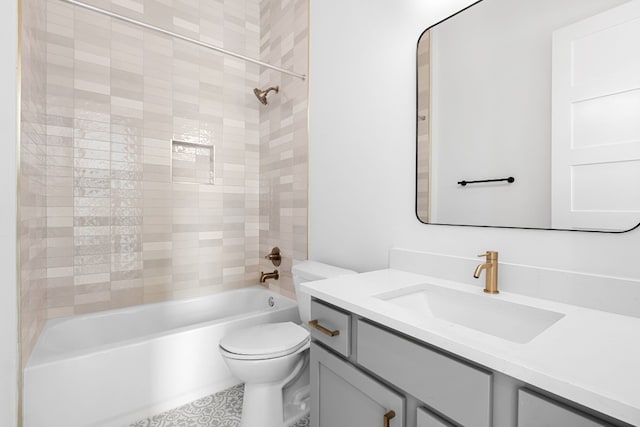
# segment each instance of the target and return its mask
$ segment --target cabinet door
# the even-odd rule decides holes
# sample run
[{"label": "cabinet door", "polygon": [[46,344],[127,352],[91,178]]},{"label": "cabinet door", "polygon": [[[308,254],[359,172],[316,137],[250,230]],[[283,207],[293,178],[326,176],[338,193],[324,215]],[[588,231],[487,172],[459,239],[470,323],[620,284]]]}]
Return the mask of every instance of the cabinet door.
[{"label": "cabinet door", "polygon": [[544,397],[535,394],[527,390],[520,389],[518,399],[518,427],[611,427],[611,424],[595,419]]},{"label": "cabinet door", "polygon": [[404,417],[405,399],[351,365],[312,342],[310,367],[311,375],[311,426],[320,427],[405,427]]},{"label": "cabinet door", "polygon": [[417,427],[454,427],[453,424],[449,423],[433,413],[423,408],[417,408]]},{"label": "cabinet door", "polygon": [[492,427],[492,373],[450,357],[422,344],[418,344],[401,336],[361,320],[357,323],[356,347],[358,364],[406,392],[455,422],[468,427]]}]

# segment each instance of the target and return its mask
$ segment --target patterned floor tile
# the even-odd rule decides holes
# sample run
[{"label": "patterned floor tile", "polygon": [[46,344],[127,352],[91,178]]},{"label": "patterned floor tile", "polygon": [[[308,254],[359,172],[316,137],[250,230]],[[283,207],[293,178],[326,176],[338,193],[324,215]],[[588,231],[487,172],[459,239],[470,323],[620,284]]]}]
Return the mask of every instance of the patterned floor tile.
[{"label": "patterned floor tile", "polygon": [[289,427],[310,427],[310,421],[308,415],[307,417],[303,418],[296,423]]},{"label": "patterned floor tile", "polygon": [[[177,408],[134,423],[129,427],[239,427],[240,423],[244,388],[242,384],[203,398]],[[310,427],[309,420],[307,416],[290,427]]]}]

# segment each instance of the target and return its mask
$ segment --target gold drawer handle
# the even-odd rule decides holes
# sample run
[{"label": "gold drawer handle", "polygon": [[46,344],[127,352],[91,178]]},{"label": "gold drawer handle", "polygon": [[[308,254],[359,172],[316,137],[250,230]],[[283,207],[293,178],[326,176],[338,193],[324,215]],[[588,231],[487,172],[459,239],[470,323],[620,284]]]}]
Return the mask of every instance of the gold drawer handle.
[{"label": "gold drawer handle", "polygon": [[309,326],[310,326],[316,329],[326,335],[332,337],[339,336],[340,332],[341,331],[337,330],[332,331],[318,324],[318,320],[316,319],[317,320],[312,320],[308,322]]},{"label": "gold drawer handle", "polygon": [[390,420],[394,418],[396,415],[396,413],[392,410],[383,415],[383,427],[390,427]]}]

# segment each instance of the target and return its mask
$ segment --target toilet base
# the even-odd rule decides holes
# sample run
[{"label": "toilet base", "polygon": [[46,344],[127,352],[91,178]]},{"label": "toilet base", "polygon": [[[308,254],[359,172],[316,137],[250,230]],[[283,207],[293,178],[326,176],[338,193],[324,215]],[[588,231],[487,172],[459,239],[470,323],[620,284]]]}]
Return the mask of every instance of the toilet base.
[{"label": "toilet base", "polygon": [[285,393],[284,410],[284,426],[287,427],[292,425],[310,414],[310,386],[308,383],[308,372],[306,372],[307,385],[298,387],[294,390],[287,390],[292,393]]},{"label": "toilet base", "polygon": [[310,410],[310,393],[309,376],[308,349],[304,349],[304,354],[289,377],[278,383],[245,383],[242,416],[240,427],[288,427],[309,414]]},{"label": "toilet base", "polygon": [[242,411],[241,427],[283,427],[284,423],[283,416],[283,406],[282,389],[276,384],[245,384],[244,395],[244,399]]},{"label": "toilet base", "polygon": [[296,396],[292,401],[284,403],[282,396],[282,389],[276,386],[267,384],[255,384],[251,385],[245,384],[244,397],[244,401],[242,411],[242,417],[240,427],[285,427],[290,426],[309,414],[310,410],[309,403],[310,398],[309,393],[309,386],[303,387],[296,392]]}]

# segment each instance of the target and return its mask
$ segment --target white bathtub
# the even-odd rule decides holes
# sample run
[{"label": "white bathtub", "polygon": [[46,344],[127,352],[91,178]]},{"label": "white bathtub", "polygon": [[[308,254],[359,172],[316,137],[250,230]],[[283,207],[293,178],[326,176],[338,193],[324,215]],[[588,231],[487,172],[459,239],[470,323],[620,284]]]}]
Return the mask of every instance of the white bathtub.
[{"label": "white bathtub", "polygon": [[47,321],[24,372],[24,427],[119,427],[240,383],[228,370],[218,350],[219,340],[230,330],[267,322],[299,321],[296,302],[260,287],[251,287],[189,300],[165,302]]}]

